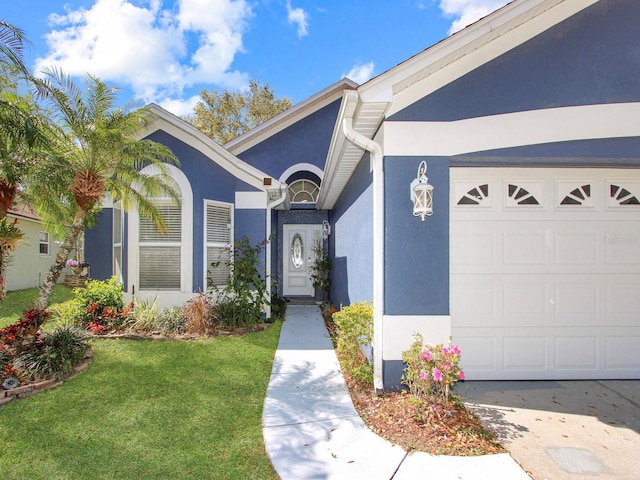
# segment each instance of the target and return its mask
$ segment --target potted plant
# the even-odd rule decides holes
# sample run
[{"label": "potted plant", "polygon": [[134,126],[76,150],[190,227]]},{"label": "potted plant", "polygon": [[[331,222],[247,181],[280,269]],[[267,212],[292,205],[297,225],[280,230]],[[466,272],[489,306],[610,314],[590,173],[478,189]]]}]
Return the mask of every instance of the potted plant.
[{"label": "potted plant", "polygon": [[314,287],[317,300],[326,300],[331,286],[331,280],[330,276],[331,266],[331,262],[328,253],[324,247],[323,242],[321,238],[317,238],[312,248],[312,260],[309,266],[310,278]]}]

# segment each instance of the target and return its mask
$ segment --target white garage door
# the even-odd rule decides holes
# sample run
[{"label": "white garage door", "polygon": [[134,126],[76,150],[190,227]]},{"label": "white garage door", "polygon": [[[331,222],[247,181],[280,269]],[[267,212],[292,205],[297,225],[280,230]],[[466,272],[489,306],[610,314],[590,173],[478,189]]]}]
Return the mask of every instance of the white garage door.
[{"label": "white garage door", "polygon": [[468,379],[535,379],[640,378],[640,170],[592,169],[453,168],[451,174],[451,307],[453,341],[462,347],[462,364]]}]

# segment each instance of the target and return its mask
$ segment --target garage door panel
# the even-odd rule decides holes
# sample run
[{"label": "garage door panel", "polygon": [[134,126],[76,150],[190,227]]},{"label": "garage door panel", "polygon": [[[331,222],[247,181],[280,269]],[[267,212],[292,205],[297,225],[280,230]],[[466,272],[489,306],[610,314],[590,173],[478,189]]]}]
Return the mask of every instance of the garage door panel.
[{"label": "garage door panel", "polygon": [[528,282],[517,282],[503,284],[504,299],[503,304],[503,317],[511,319],[509,324],[519,323],[525,325],[529,324],[533,321],[538,322],[543,321],[550,316],[547,287],[546,283]]},{"label": "garage door panel", "polygon": [[634,283],[630,280],[626,283],[619,281],[610,283],[606,287],[606,316],[612,323],[628,325],[640,325],[640,282]]},{"label": "garage door panel", "polygon": [[606,368],[612,370],[624,370],[636,375],[636,379],[640,368],[640,335],[634,336],[622,336],[608,335],[606,338]]},{"label": "garage door panel", "polygon": [[516,233],[504,232],[503,262],[505,266],[524,265],[528,266],[535,265],[542,266],[547,265],[549,261],[548,256],[549,250],[546,245],[546,232],[532,231],[525,231]]},{"label": "garage door panel", "polygon": [[598,338],[595,336],[576,336],[575,334],[571,336],[559,336],[554,338],[554,369],[567,371],[578,370],[589,370],[594,371],[599,368],[598,361]]},{"label": "garage door panel", "polygon": [[577,233],[560,231],[555,233],[554,260],[557,265],[596,265],[599,263],[598,234],[594,232]]},{"label": "garage door panel", "polygon": [[555,306],[557,316],[573,320],[578,319],[583,323],[591,323],[590,318],[594,324],[599,322],[602,306],[601,308],[602,298],[601,291],[596,284],[590,283],[571,282],[567,279],[567,283],[555,284],[555,294],[552,300]]},{"label": "garage door panel", "polygon": [[[640,200],[640,170],[574,169],[481,169],[484,198],[473,197],[458,203],[457,192],[471,192],[479,169],[455,167],[452,171],[451,236],[451,314],[453,339],[463,350],[462,364],[469,379],[537,379],[640,378]],[[455,190],[457,181],[462,179],[464,186]]]},{"label": "garage door panel", "polygon": [[506,371],[515,371],[532,370],[543,371],[547,370],[546,351],[547,340],[545,336],[536,336],[523,331],[521,335],[512,335],[503,337],[503,359],[502,368]]},{"label": "garage door panel", "polygon": [[454,265],[462,266],[462,269],[466,269],[472,266],[479,266],[482,272],[488,267],[496,263],[495,253],[497,242],[497,236],[495,231],[486,232],[481,231],[470,234],[459,233],[452,237],[452,248],[458,252]]}]

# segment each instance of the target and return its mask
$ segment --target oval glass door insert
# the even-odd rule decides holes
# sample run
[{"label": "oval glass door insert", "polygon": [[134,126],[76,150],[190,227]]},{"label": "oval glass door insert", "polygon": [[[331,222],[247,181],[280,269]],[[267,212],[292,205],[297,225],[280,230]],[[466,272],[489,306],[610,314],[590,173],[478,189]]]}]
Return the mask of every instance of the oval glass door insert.
[{"label": "oval glass door insert", "polygon": [[291,250],[291,258],[292,264],[295,269],[299,269],[303,266],[304,260],[303,252],[304,248],[302,238],[299,233],[296,233],[292,239]]}]

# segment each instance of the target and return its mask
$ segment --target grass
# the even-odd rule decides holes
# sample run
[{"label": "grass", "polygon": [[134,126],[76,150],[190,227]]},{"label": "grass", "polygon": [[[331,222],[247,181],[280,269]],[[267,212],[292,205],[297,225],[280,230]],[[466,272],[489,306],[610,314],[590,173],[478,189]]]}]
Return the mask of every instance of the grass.
[{"label": "grass", "polygon": [[0,407],[0,468],[3,480],[20,479],[210,479],[277,479],[265,452],[261,426],[262,408],[281,324],[275,323],[262,332],[232,337],[223,337],[197,341],[143,341],[99,339],[93,341],[94,361],[88,370],[60,387]]},{"label": "grass", "polygon": [[[6,326],[19,320],[23,311],[30,309],[38,293],[38,288],[32,288],[23,290],[8,292],[4,301],[0,303],[0,328]],[[72,298],[73,294],[72,289],[62,284],[55,285],[50,299],[50,305],[64,302]]]}]

